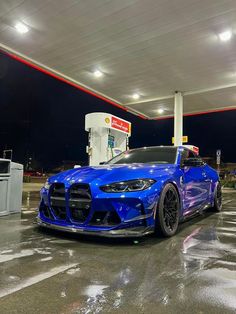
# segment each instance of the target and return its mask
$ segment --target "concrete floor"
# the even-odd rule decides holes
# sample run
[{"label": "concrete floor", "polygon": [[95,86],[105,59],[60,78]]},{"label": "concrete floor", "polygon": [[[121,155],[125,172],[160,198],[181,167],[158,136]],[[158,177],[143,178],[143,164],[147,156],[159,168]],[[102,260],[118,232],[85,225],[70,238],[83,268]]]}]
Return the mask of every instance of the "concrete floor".
[{"label": "concrete floor", "polygon": [[55,232],[44,232],[38,229],[34,223],[39,199],[38,192],[26,188],[24,194],[24,201],[22,213],[0,219],[0,313],[48,314],[87,313],[217,313],[236,313],[236,193],[230,193],[224,194],[224,204],[223,212],[219,214],[207,213],[181,225],[178,233],[175,237],[168,239],[161,239],[151,236],[136,242],[129,240],[118,241],[86,238],[74,235],[67,235]]}]

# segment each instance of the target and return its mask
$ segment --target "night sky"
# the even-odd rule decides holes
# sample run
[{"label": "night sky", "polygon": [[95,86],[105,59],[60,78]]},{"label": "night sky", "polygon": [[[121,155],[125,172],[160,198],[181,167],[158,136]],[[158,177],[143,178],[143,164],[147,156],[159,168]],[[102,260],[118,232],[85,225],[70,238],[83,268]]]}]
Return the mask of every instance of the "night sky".
[{"label": "night sky", "polygon": [[[63,160],[73,160],[85,165],[88,159],[85,150],[87,143],[87,133],[84,129],[85,114],[92,112],[107,112],[130,121],[132,125],[132,134],[130,141],[130,148],[143,146],[158,145],[170,145],[173,134],[173,119],[168,119],[156,121],[147,121],[135,116],[94,97],[10,58],[4,54],[0,54],[0,157],[4,149],[13,149],[13,160],[25,164],[28,157],[33,157],[38,168],[53,168],[61,164]],[[189,143],[200,147],[200,155],[205,156],[215,156],[216,149],[221,149],[224,162],[236,162],[236,111],[231,111],[184,118],[184,135],[189,135]]]}]

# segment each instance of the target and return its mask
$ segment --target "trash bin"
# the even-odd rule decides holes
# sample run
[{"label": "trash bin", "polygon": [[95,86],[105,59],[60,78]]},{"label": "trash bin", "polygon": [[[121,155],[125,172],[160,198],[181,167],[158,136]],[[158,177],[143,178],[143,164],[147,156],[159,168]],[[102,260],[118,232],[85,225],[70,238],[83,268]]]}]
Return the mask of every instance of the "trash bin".
[{"label": "trash bin", "polygon": [[10,170],[10,160],[6,160],[0,159],[0,216],[6,215],[9,214],[9,188]]},{"label": "trash bin", "polygon": [[11,162],[10,170],[10,186],[9,209],[9,213],[13,213],[20,212],[21,210],[22,200],[23,180],[23,165],[13,162]]},{"label": "trash bin", "polygon": [[7,214],[14,213],[21,211],[22,200],[23,180],[23,165],[15,163],[9,160],[5,159],[0,159],[0,216],[9,215]]}]

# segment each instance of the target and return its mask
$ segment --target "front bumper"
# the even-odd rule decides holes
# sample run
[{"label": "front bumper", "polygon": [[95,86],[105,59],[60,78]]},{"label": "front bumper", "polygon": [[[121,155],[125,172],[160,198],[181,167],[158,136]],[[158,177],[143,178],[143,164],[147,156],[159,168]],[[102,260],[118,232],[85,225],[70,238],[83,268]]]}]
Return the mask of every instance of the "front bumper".
[{"label": "front bumper", "polygon": [[101,230],[97,230],[95,231],[89,230],[85,227],[86,228],[75,226],[64,226],[53,223],[46,222],[44,221],[39,217],[37,217],[37,224],[42,227],[50,229],[72,233],[87,235],[93,236],[97,236],[113,238],[129,238],[142,237],[146,235],[150,234],[154,232],[154,227],[149,226],[147,227],[143,226],[137,227],[132,227],[125,229]]},{"label": "front bumper", "polygon": [[155,222],[154,215],[157,196],[157,192],[149,190],[141,192],[133,192],[125,194],[119,193],[108,194],[100,191],[94,184],[91,189],[90,184],[75,183],[71,185],[67,186],[63,183],[56,183],[51,185],[49,190],[41,189],[41,200],[39,208],[38,224],[46,228],[81,234],[109,237],[137,237],[144,236],[154,231]]}]

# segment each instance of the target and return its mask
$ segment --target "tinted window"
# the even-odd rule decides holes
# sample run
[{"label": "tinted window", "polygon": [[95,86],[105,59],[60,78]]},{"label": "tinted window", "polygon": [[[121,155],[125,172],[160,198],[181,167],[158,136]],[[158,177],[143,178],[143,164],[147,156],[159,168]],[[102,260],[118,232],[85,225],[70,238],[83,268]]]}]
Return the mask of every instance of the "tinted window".
[{"label": "tinted window", "polygon": [[196,158],[197,157],[192,151],[188,151],[188,158]]},{"label": "tinted window", "polygon": [[123,153],[117,156],[108,162],[108,164],[122,164],[141,163],[155,163],[166,164],[170,163],[171,164],[175,163],[177,149],[173,147],[165,148],[167,147],[152,147],[154,148],[137,149],[131,150]]},{"label": "tinted window", "polygon": [[193,152],[189,150],[185,149],[184,149],[181,156],[181,164],[183,165],[184,160],[190,158],[197,158],[201,160],[202,162],[203,163],[204,163],[199,155],[197,155]]},{"label": "tinted window", "polygon": [[183,163],[185,159],[190,158],[194,158],[196,157],[192,151],[185,149],[184,149],[181,155],[181,163]]}]

